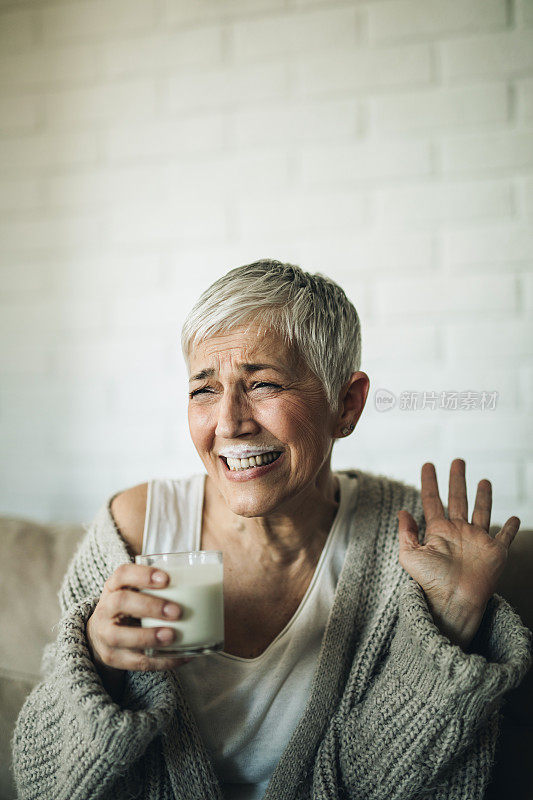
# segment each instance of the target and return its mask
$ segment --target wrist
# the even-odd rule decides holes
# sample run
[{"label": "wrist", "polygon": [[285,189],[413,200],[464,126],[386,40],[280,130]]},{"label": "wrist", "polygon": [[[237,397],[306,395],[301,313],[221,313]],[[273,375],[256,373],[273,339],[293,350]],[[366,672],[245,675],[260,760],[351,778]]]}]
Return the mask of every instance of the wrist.
[{"label": "wrist", "polygon": [[435,624],[443,634],[449,639],[451,643],[460,647],[467,653],[480,625],[481,619],[449,622],[451,620],[440,617],[438,614],[432,614]]},{"label": "wrist", "polygon": [[100,678],[104,688],[115,702],[119,702],[123,694],[125,674],[124,670],[118,669],[106,664],[99,656],[92,642],[89,630],[89,624],[90,620],[87,621],[86,629],[87,646],[91,659]]},{"label": "wrist", "polygon": [[444,609],[425,595],[428,606],[435,624],[443,635],[449,639],[451,643],[462,648],[465,652],[469,652],[469,648],[479,629],[484,614],[485,608],[476,608],[465,603],[449,601]]}]

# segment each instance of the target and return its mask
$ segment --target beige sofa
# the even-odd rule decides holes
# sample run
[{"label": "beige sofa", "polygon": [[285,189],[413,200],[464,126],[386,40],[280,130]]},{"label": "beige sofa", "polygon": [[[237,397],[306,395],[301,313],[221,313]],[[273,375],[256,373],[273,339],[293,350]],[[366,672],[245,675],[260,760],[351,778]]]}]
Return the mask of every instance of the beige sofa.
[{"label": "beige sofa", "polygon": [[[0,518],[0,800],[13,800],[15,796],[10,769],[10,741],[15,720],[25,697],[38,680],[42,648],[46,642],[55,638],[54,626],[59,616],[57,594],[63,574],[79,540],[84,532],[80,525],[45,525],[19,518]],[[533,800],[533,674],[531,670],[521,685],[507,696],[495,767],[486,800]],[[511,548],[510,556],[498,588],[498,593],[504,596],[519,613],[524,623],[533,630],[533,531],[519,531]],[[492,527],[490,533],[494,534],[500,527]]]}]

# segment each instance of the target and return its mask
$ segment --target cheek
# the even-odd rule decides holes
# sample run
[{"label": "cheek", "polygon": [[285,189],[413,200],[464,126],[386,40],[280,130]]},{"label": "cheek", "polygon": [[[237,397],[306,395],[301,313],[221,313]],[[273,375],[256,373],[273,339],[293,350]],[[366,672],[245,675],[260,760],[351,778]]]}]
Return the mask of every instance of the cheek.
[{"label": "cheek", "polygon": [[[284,399],[282,405],[269,409],[270,421],[275,424],[281,435],[291,442],[297,443],[310,455],[317,452],[322,452],[327,443],[327,419],[322,395],[315,398],[311,395],[304,404],[300,399],[288,397]],[[264,426],[268,425],[266,418]]]},{"label": "cheek", "polygon": [[200,406],[189,406],[188,411],[188,420],[190,433],[192,438],[195,443],[201,443],[209,440],[212,435],[211,427],[209,423],[209,413],[207,409]]}]

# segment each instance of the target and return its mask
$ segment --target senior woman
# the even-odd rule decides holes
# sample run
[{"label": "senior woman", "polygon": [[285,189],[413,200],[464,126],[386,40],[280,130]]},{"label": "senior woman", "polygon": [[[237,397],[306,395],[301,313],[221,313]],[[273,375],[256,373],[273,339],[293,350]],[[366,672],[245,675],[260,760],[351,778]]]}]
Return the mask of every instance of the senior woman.
[{"label": "senior woman", "polygon": [[[508,603],[493,591],[520,521],[512,516],[493,540],[490,536],[491,484],[481,480],[469,524],[463,460],[452,461],[446,517],[432,463],[422,465],[422,490],[363,470],[333,472],[331,466],[332,444],[353,432],[367,400],[369,378],[360,368],[360,327],[357,312],[336,283],[289,264],[265,260],[229,271],[203,294],[184,324],[182,344],[190,375],[188,427],[206,471],[183,480],[153,480],[117,494],[104,503],[70,564],[60,596],[63,614],[56,643],[46,650],[44,680],[30,695],[19,717],[14,742],[14,766],[20,797],[74,800],[178,799],[355,800],[482,800],[488,780],[498,734],[499,711],[504,695],[521,681],[531,663],[531,634]],[[224,555],[225,650],[187,660],[145,656],[144,650],[171,641],[174,631],[164,623],[180,616],[181,608],[140,590],[165,586],[167,574],[132,561],[137,553],[220,549]],[[162,620],[159,628],[141,628],[138,620],[145,615]]]}]

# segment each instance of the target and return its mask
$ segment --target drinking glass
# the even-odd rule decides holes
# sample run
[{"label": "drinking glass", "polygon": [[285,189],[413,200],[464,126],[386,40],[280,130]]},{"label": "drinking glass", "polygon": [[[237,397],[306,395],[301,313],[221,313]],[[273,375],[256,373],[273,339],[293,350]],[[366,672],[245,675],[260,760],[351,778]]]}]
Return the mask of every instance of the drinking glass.
[{"label": "drinking glass", "polygon": [[149,656],[160,655],[182,657],[200,655],[221,650],[224,646],[223,562],[221,551],[188,551],[184,552],[139,555],[134,558],[136,563],[159,568],[169,574],[169,582],[165,588],[140,590],[144,593],[164,598],[179,604],[182,610],[182,615],[179,620],[171,621],[147,617],[141,619],[141,627],[171,627],[177,632],[174,641],[167,645],[159,645],[155,648],[146,648],[144,652]]}]

